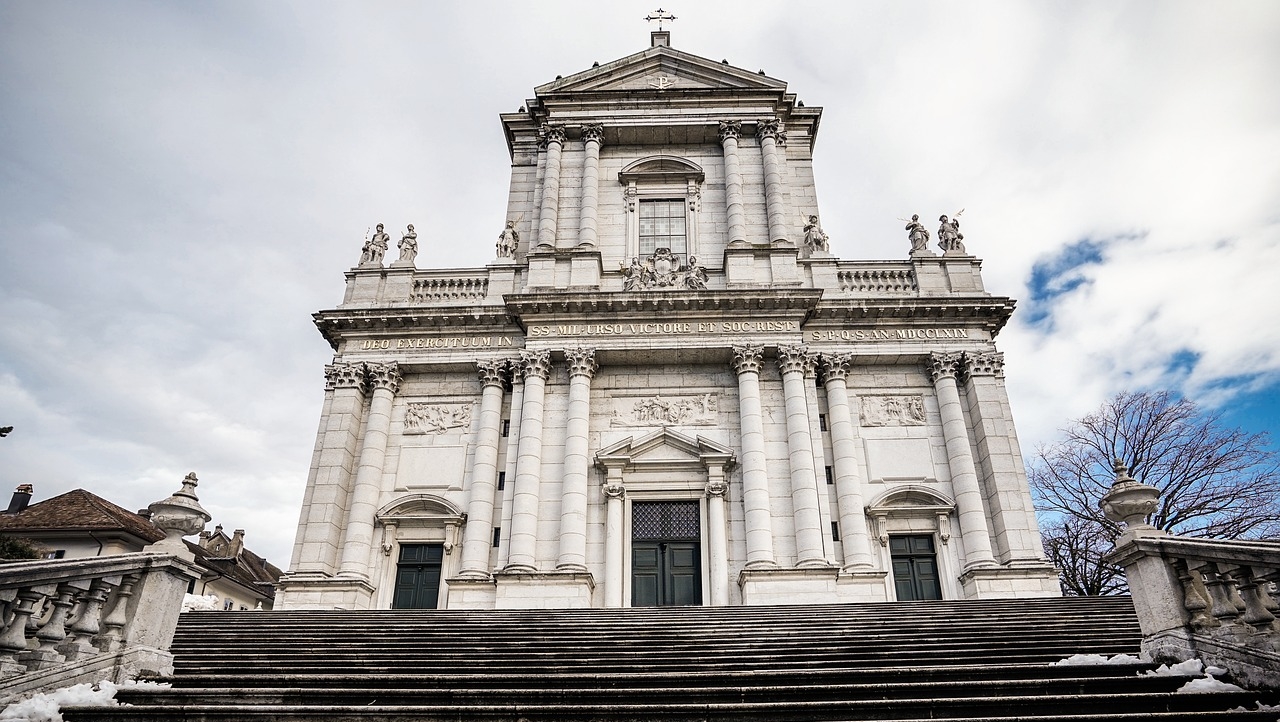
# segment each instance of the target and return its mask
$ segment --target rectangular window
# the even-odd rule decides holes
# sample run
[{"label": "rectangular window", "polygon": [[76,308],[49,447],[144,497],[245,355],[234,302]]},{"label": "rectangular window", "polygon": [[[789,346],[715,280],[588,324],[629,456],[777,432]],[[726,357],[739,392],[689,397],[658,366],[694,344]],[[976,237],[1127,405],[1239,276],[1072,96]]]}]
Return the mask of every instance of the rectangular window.
[{"label": "rectangular window", "polygon": [[234,609],[235,603],[232,598],[226,598],[224,605],[224,610],[229,611]]},{"label": "rectangular window", "polygon": [[831,523],[832,539],[835,543],[840,541],[839,530],[837,521],[832,521]]},{"label": "rectangular window", "polygon": [[818,414],[819,421],[820,431],[824,432],[828,431],[827,418],[826,414]]},{"label": "rectangular window", "polygon": [[642,258],[651,255],[657,248],[666,248],[679,258],[681,265],[687,263],[686,204],[685,199],[656,199],[654,200],[641,200],[639,204],[639,253]]},{"label": "rectangular window", "polygon": [[505,471],[500,471],[502,472],[498,472],[497,483],[497,490],[503,490],[505,486]]},{"label": "rectangular window", "polygon": [[510,419],[503,419],[501,426],[501,436],[505,438],[509,437],[510,427]]},{"label": "rectangular window", "polygon": [[833,466],[824,466],[825,473],[825,477],[827,485],[834,485]]},{"label": "rectangular window", "polygon": [[500,543],[501,535],[501,531],[500,527],[495,526],[493,530],[492,543],[492,547],[498,547]]}]

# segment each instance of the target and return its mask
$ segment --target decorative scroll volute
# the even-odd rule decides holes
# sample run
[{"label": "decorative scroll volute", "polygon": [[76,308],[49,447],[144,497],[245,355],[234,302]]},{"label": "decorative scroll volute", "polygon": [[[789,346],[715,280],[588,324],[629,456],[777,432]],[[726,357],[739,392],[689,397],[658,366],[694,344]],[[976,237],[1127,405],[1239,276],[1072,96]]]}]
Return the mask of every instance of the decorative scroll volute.
[{"label": "decorative scroll volute", "polygon": [[366,364],[367,374],[367,380],[370,388],[374,390],[381,389],[388,389],[393,394],[397,393],[402,379],[401,373],[395,361]]},{"label": "decorative scroll volute", "polygon": [[625,492],[625,488],[623,484],[615,480],[609,479],[602,486],[602,490],[605,496],[610,499],[622,499]]},{"label": "decorative scroll volute", "polygon": [[733,359],[731,363],[735,371],[740,375],[746,373],[760,373],[762,366],[762,358],[763,348],[759,345],[736,345],[732,347]]},{"label": "decorative scroll volute", "polygon": [[927,369],[934,383],[943,378],[956,378],[961,369],[963,358],[963,354],[959,352],[935,352],[930,354]]},{"label": "decorative scroll volute", "polygon": [[585,349],[580,347],[573,349],[568,349],[564,352],[568,366],[570,379],[576,376],[584,376],[589,379],[593,377],[598,367],[594,359],[595,349]]},{"label": "decorative scroll volute", "polygon": [[550,353],[547,351],[521,351],[520,356],[520,363],[523,368],[525,379],[536,377],[545,380],[549,377],[551,364]]},{"label": "decorative scroll volute", "polygon": [[706,486],[706,496],[709,498],[722,497],[726,497],[729,487],[728,481],[721,479],[715,479],[708,482]]}]

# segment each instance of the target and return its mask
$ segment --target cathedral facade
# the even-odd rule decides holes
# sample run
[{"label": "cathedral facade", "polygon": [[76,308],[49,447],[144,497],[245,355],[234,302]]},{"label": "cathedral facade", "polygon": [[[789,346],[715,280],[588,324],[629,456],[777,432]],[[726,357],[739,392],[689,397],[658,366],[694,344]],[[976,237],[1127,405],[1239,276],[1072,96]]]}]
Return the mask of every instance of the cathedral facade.
[{"label": "cathedral facade", "polygon": [[978,259],[967,253],[957,220],[942,217],[934,238],[917,218],[904,231],[905,260],[841,261],[822,229],[811,164],[822,109],[802,105],[780,80],[673,49],[661,30],[644,51],[540,86],[524,109],[501,117],[513,164],[506,224],[495,223],[494,261],[480,269],[418,270],[412,226],[396,242],[380,226],[347,276],[343,303],[314,317],[334,353],[290,571],[279,583],[276,608],[526,608],[781,604],[1059,595],[1056,572],[1044,559],[994,337],[1013,313],[1013,301],[984,291]]}]

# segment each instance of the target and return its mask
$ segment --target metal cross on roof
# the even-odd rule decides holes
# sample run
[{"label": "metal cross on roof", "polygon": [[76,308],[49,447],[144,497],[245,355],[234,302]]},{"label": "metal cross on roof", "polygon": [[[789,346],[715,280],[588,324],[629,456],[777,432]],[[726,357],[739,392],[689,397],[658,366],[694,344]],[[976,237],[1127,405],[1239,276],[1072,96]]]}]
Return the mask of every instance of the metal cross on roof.
[{"label": "metal cross on roof", "polygon": [[665,12],[662,8],[658,8],[657,10],[644,18],[647,22],[658,21],[659,23],[659,32],[663,29],[661,24],[665,21],[673,21],[677,19],[673,14]]}]

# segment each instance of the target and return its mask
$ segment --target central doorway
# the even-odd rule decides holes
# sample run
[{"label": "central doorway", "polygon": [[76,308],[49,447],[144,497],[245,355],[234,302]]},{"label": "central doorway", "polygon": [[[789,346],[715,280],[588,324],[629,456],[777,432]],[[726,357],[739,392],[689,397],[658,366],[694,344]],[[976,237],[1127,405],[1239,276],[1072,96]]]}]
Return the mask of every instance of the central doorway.
[{"label": "central doorway", "polygon": [[941,599],[940,581],[933,536],[927,535],[895,536],[890,536],[890,548],[893,574],[897,600],[900,601]]},{"label": "central doorway", "polygon": [[695,501],[665,501],[661,502],[633,502],[632,507],[632,607],[698,605],[702,604],[699,502]]},{"label": "central doorway", "polygon": [[400,548],[392,609],[437,609],[440,587],[440,581],[443,558],[443,544],[401,544]]}]

